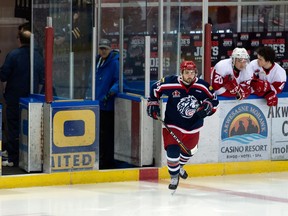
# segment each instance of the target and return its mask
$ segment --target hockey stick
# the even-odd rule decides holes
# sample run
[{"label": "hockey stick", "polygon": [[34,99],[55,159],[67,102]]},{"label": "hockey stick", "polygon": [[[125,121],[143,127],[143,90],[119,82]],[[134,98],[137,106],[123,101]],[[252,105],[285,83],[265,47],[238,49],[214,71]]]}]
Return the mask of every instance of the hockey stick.
[{"label": "hockey stick", "polygon": [[174,133],[161,118],[158,118],[159,121],[163,124],[170,134],[177,142],[182,150],[190,156],[192,156],[192,154],[190,150],[186,148],[186,147]]}]

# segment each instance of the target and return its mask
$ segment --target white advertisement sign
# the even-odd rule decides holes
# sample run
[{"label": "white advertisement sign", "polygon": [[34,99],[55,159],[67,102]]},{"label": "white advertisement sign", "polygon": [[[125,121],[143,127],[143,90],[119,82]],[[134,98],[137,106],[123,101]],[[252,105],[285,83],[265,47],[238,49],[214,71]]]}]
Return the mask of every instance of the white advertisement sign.
[{"label": "white advertisement sign", "polygon": [[245,161],[266,160],[270,160],[271,135],[270,134],[270,123],[265,116],[268,110],[268,106],[263,104],[263,100],[247,100],[241,101],[229,100],[225,101],[221,101],[220,110],[220,120],[222,123],[220,130],[221,134],[219,149],[219,162]]},{"label": "white advertisement sign", "polygon": [[272,144],[271,159],[274,160],[287,160],[288,158],[288,106],[288,102],[287,98],[279,98],[278,104],[279,105],[275,107],[271,107],[268,112],[268,118],[272,119],[272,131],[273,129],[272,138]]}]

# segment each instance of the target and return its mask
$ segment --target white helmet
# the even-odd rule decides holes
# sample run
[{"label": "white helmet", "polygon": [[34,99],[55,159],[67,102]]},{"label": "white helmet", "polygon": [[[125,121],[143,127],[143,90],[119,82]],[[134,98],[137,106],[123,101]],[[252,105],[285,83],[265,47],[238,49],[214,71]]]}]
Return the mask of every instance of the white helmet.
[{"label": "white helmet", "polygon": [[233,67],[235,64],[235,60],[237,59],[246,60],[248,64],[250,57],[246,49],[244,48],[238,48],[236,47],[233,51],[231,56],[232,60]]}]

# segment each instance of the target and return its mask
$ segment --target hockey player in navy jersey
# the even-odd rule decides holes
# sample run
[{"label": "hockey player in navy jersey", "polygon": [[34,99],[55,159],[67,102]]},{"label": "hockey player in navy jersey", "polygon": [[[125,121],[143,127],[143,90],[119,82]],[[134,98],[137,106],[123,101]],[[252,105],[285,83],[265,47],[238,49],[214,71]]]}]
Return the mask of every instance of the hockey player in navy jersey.
[{"label": "hockey player in navy jersey", "polygon": [[204,118],[213,114],[216,110],[219,102],[216,97],[212,88],[207,82],[201,79],[197,78],[197,69],[195,63],[192,61],[183,61],[180,66],[181,74],[178,76],[174,75],[165,77],[158,81],[152,85],[150,95],[147,104],[147,114],[157,121],[160,116],[159,100],[163,94],[169,97],[166,106],[164,122],[177,137],[184,144],[186,148],[190,150],[190,154],[184,151],[169,132],[169,131],[163,128],[163,133],[164,147],[166,151],[168,170],[171,177],[171,182],[168,189],[176,190],[179,182],[179,176],[185,180],[188,176],[183,167],[197,150],[199,138],[199,132],[204,122]]}]

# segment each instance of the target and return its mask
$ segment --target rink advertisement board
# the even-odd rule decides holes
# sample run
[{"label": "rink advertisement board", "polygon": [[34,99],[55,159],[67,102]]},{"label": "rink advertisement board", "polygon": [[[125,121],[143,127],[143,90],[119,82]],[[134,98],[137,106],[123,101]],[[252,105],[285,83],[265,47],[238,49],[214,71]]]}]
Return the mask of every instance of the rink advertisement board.
[{"label": "rink advertisement board", "polygon": [[[200,137],[198,145],[198,151],[188,163],[193,164],[218,163],[225,162],[242,162],[246,161],[275,160],[288,160],[288,108],[287,93],[285,92],[278,95],[278,105],[273,107],[267,106],[265,99],[251,94],[248,99],[239,101],[233,98],[218,96],[219,102],[218,110],[210,117],[205,118],[204,125],[200,133]],[[163,150],[161,163],[164,167],[167,161],[165,152]],[[164,114],[166,103],[162,103],[162,108]]]},{"label": "rink advertisement board", "polygon": [[43,101],[38,100],[32,97],[27,98],[20,98],[20,123],[19,146],[19,167],[23,169],[28,172],[36,172],[42,171],[42,167],[43,153],[42,154],[43,146],[43,139],[42,135],[43,131],[42,129],[43,123],[42,113],[43,107]]},{"label": "rink advertisement board", "polygon": [[[45,136],[50,142],[49,150],[47,148],[48,143],[45,141],[46,150],[45,148],[44,168],[46,172],[61,172],[66,171],[89,170],[98,169],[98,152],[99,108],[98,101],[69,101],[65,102],[52,102],[50,108],[44,107],[45,112],[49,109],[50,117],[50,121],[51,126],[50,131],[50,136]],[[44,121],[46,122],[45,116]],[[44,133],[48,131],[44,131]]]},{"label": "rink advertisement board", "polygon": [[272,142],[271,160],[287,160],[288,158],[288,103],[287,98],[279,98],[278,105],[279,106],[269,108],[268,113],[267,115],[269,119],[272,119],[272,126],[273,130],[272,137]]},{"label": "rink advertisement board", "polygon": [[246,161],[270,160],[271,138],[271,132],[270,121],[265,117],[268,112],[268,106],[264,105],[264,100],[246,100],[242,101],[230,100],[221,100],[219,108],[220,114],[220,120],[222,123],[220,127],[221,135],[219,147],[219,162]]},{"label": "rink advertisement board", "polygon": [[[282,93],[278,95],[278,105],[273,107],[267,106],[265,99],[251,94],[248,99],[239,101],[233,98],[222,97],[218,96],[219,104],[217,112],[210,117],[205,118],[204,126],[201,130],[200,135],[200,139],[198,145],[198,151],[188,163],[195,164],[211,163],[232,162],[257,161],[264,160],[288,160],[288,108],[287,93]],[[161,162],[163,166],[166,164],[166,156],[164,151]],[[166,103],[162,103],[162,111],[165,112]]]}]

